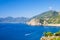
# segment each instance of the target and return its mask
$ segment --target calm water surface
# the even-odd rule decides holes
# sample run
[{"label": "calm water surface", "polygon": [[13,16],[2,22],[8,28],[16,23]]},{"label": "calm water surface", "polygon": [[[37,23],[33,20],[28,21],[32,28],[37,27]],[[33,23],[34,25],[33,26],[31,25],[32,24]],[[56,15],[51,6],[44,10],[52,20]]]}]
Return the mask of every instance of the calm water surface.
[{"label": "calm water surface", "polygon": [[43,32],[49,32],[47,31],[53,32],[53,33],[58,31],[59,29],[60,31],[60,27],[55,27],[45,26],[47,27],[43,26],[29,26],[25,24],[14,24],[4,23],[0,23],[0,40],[40,40],[40,37],[43,36]]}]

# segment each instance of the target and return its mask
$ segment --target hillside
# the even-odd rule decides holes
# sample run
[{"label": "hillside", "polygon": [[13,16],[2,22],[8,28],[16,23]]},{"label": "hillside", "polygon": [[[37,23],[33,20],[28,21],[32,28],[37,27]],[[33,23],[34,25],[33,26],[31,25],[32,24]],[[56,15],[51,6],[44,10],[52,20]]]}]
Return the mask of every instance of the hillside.
[{"label": "hillside", "polygon": [[36,24],[36,21],[35,20],[39,20],[40,21],[37,23],[43,24],[60,24],[60,13],[56,11],[52,10],[48,10],[50,11],[47,11],[33,17],[33,19],[32,17],[28,23],[29,24],[31,24],[31,20],[34,19],[35,19],[34,21]]}]

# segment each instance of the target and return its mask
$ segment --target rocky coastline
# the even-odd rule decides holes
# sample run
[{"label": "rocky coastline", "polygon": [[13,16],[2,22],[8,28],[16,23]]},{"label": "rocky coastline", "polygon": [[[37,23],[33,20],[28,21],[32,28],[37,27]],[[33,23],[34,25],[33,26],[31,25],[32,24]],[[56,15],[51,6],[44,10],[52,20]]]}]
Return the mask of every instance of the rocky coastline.
[{"label": "rocky coastline", "polygon": [[41,37],[40,40],[60,40],[60,31],[59,31],[55,33],[50,32],[46,32],[45,31],[44,36]]}]

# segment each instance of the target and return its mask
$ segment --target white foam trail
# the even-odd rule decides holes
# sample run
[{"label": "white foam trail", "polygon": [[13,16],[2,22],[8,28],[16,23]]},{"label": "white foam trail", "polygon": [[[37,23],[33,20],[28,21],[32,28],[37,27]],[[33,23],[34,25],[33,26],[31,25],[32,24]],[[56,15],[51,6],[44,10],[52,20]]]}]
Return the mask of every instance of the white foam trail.
[{"label": "white foam trail", "polygon": [[29,34],[25,34],[25,36],[28,36],[32,34],[33,33],[27,33]]}]

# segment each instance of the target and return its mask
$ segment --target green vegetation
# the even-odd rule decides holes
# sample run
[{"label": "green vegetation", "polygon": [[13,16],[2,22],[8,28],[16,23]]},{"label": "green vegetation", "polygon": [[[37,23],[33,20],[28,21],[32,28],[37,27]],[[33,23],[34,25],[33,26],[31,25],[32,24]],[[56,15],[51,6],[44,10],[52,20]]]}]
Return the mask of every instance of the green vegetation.
[{"label": "green vegetation", "polygon": [[44,36],[53,36],[53,33],[51,32],[44,32]]},{"label": "green vegetation", "polygon": [[55,36],[60,36],[60,31],[59,31],[55,33]]},{"label": "green vegetation", "polygon": [[55,38],[52,40],[60,40],[60,38]]},{"label": "green vegetation", "polygon": [[40,18],[40,22],[42,25],[44,20],[42,18],[41,20]]},{"label": "green vegetation", "polygon": [[53,34],[52,32],[44,32],[44,36],[48,37],[49,36],[60,36],[60,31],[57,32]]},{"label": "green vegetation", "polygon": [[40,39],[43,40],[60,40],[60,31],[54,33],[50,32],[44,32],[44,36]]},{"label": "green vegetation", "polygon": [[60,24],[60,15],[57,15],[59,16],[49,18],[48,23],[59,24]]},{"label": "green vegetation", "polygon": [[[52,32],[44,32],[44,35],[46,38],[44,38],[45,40],[60,40],[60,31],[57,32],[53,34]],[[42,40],[44,40],[42,39]],[[46,39],[47,38],[47,39]]]},{"label": "green vegetation", "polygon": [[45,20],[47,24],[60,24],[60,13],[52,10],[45,12],[34,17],[31,19],[36,18],[34,19],[39,19],[41,24],[45,24],[44,23]]}]

